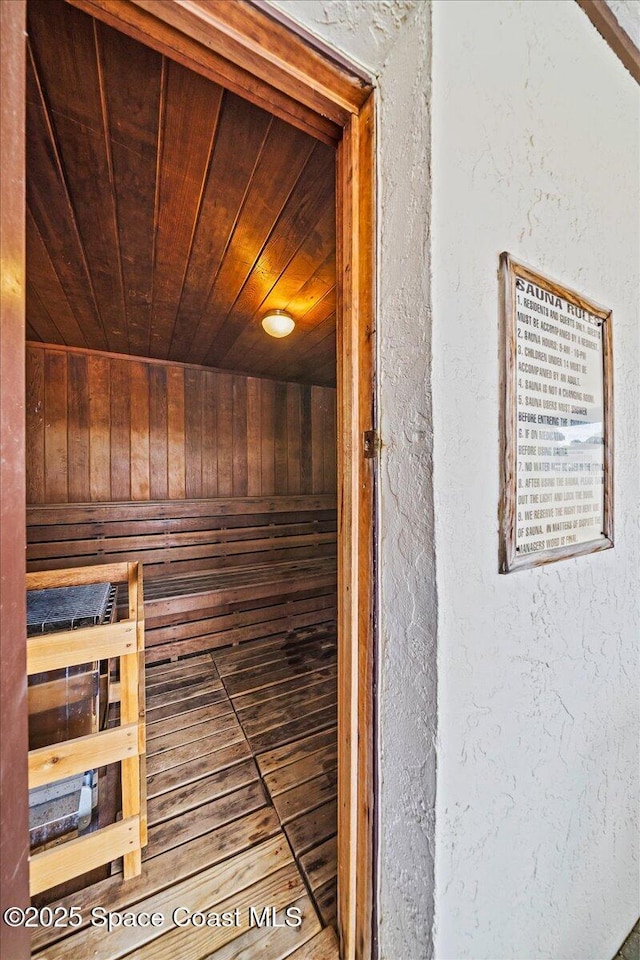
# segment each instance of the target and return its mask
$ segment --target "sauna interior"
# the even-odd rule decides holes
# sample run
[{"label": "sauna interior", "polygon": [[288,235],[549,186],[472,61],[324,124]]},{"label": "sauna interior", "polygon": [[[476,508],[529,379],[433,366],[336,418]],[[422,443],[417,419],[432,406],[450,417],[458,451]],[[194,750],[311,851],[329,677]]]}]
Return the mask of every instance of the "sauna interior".
[{"label": "sauna interior", "polygon": [[[118,856],[88,870],[34,886],[33,904],[81,908],[79,927],[44,925],[33,931],[32,956],[46,959],[286,957],[317,938],[334,950],[336,913],[336,311],[334,148],[61,0],[29,0],[27,99],[27,492],[28,568],[34,605],[51,571],[125,564],[140,571],[144,602],[144,657],[137,692],[145,706],[146,752],[139,767],[146,823],[140,870],[128,871]],[[29,679],[30,755],[97,729],[116,731],[125,711],[124,676],[109,659],[87,656],[87,663],[37,673]],[[126,761],[76,772],[85,812],[78,818],[76,793],[60,815],[60,796],[30,793],[32,810],[58,824],[48,835],[34,820],[31,852],[57,856],[106,824],[113,832],[125,817],[122,800]],[[252,907],[300,910],[300,926],[177,926],[170,917],[176,906],[207,913]],[[97,631],[98,614],[74,609],[30,616],[30,631],[45,652],[59,625]],[[109,934],[88,922],[94,904],[112,911],[161,912],[164,925],[115,929]],[[103,588],[102,624],[131,616],[130,581]],[[292,316],[296,327],[283,339],[267,335],[260,321],[274,308]]]}]

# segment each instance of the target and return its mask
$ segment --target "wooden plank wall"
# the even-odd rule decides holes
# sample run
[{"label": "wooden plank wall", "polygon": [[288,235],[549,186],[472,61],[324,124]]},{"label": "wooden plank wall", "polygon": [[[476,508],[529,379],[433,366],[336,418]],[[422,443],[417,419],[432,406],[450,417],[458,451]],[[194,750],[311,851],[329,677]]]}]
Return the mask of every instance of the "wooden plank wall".
[{"label": "wooden plank wall", "polygon": [[197,367],[30,343],[27,348],[27,500],[29,504],[334,493],[336,489],[336,392],[334,388],[275,381]]}]

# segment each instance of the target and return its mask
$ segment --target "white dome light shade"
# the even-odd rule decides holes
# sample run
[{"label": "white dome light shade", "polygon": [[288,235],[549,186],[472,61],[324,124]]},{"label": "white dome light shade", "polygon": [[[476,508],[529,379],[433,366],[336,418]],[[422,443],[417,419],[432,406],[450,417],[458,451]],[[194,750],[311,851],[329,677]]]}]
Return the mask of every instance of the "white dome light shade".
[{"label": "white dome light shade", "polygon": [[291,316],[281,310],[272,310],[267,313],[262,320],[262,326],[269,335],[276,338],[282,338],[287,336],[293,331],[295,324]]}]

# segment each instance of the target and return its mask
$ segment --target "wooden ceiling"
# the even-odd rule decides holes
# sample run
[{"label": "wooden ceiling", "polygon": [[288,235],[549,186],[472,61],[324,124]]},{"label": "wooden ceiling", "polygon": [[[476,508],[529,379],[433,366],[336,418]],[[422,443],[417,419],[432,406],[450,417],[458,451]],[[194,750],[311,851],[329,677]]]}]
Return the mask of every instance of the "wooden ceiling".
[{"label": "wooden ceiling", "polygon": [[[255,106],[59,0],[30,0],[27,93],[28,158],[27,211],[27,336],[33,340],[197,364],[317,384],[335,383],[335,150]],[[282,341],[266,336],[259,321],[269,308],[287,309],[297,322],[293,334]]]}]

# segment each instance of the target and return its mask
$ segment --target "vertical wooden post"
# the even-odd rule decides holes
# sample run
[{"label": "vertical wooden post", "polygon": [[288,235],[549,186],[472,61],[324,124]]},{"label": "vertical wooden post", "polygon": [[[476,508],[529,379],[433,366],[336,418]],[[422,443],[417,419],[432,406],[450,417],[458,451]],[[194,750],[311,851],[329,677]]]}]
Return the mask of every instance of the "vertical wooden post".
[{"label": "vertical wooden post", "polygon": [[373,848],[374,781],[373,696],[374,658],[374,576],[371,538],[374,520],[375,459],[364,459],[363,433],[374,428],[373,389],[374,353],[374,116],[372,95],[346,125],[338,150],[337,205],[338,226],[337,251],[339,285],[338,328],[338,491],[339,554],[338,589],[339,682],[338,709],[339,773],[338,782],[338,922],[343,960],[369,960],[372,949],[374,863]]},{"label": "vertical wooden post", "polygon": [[[139,653],[137,649],[136,652],[122,657],[120,661],[121,683],[121,724],[137,723],[140,717],[140,695],[138,674]],[[144,786],[141,781],[139,756],[135,756],[122,761],[122,813],[123,819],[141,814],[141,791]],[[139,611],[139,600],[138,563],[128,563],[128,585],[129,617],[138,619]],[[141,873],[141,852],[139,848],[124,856],[124,880],[129,879]],[[138,646],[141,640],[138,634]]]},{"label": "vertical wooden post", "polygon": [[143,568],[141,563],[136,563],[136,595],[135,614],[133,612],[133,604],[130,600],[130,618],[135,615],[138,654],[138,708],[139,730],[138,747],[140,755],[140,841],[142,847],[146,846],[148,839],[147,804],[146,771],[146,697],[145,686],[144,617]]},{"label": "vertical wooden post", "polygon": [[[8,906],[26,907],[29,902],[28,869],[29,840],[27,794],[27,708],[25,579],[25,391],[24,368],[25,258],[25,166],[24,153],[26,6],[24,0],[0,3],[0,209],[2,214],[0,236],[0,493],[0,807],[3,816],[0,826],[0,915]],[[0,921],[0,956],[18,960],[29,957],[29,931],[19,927],[13,928]]]}]

